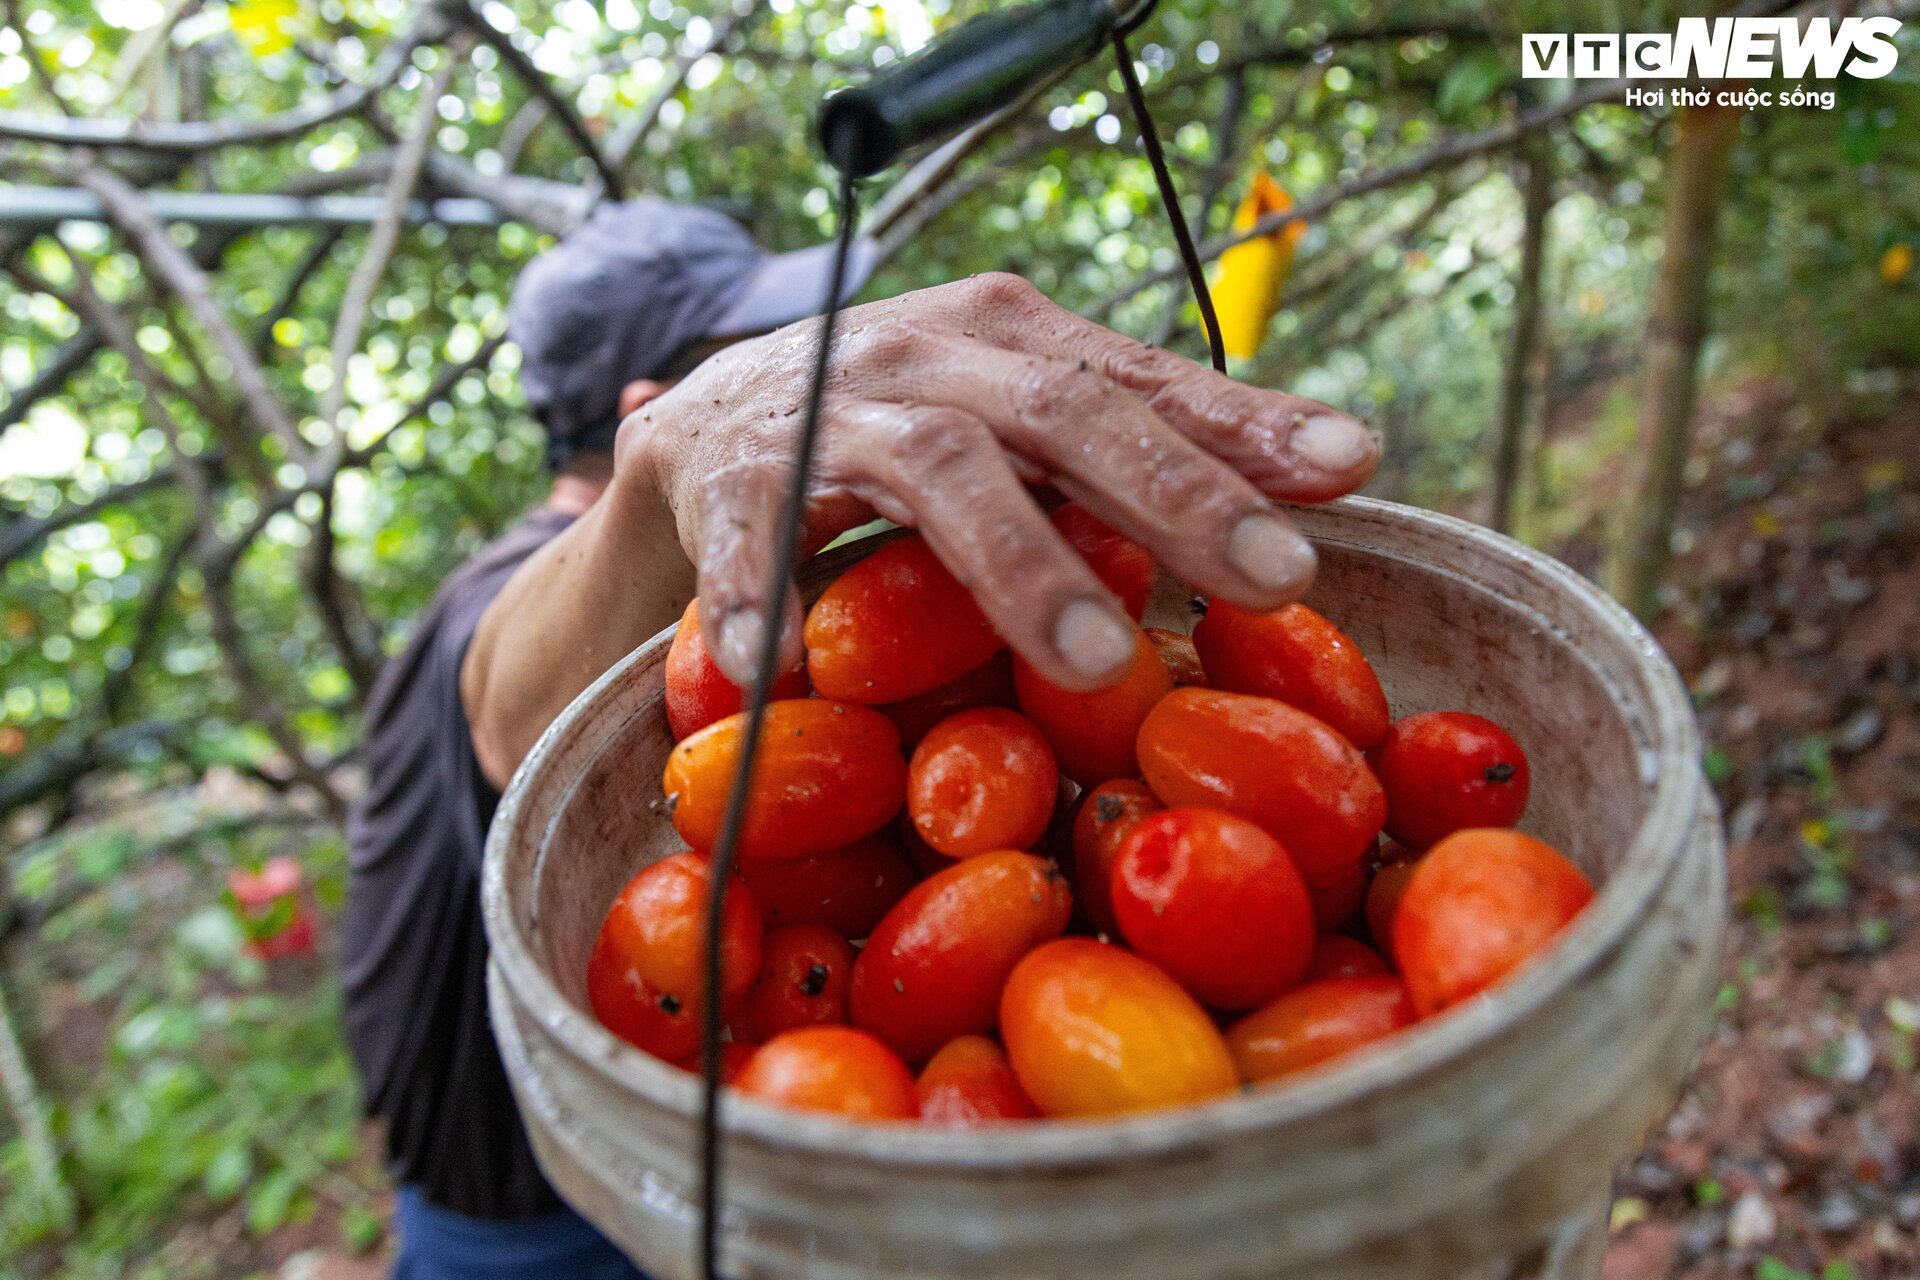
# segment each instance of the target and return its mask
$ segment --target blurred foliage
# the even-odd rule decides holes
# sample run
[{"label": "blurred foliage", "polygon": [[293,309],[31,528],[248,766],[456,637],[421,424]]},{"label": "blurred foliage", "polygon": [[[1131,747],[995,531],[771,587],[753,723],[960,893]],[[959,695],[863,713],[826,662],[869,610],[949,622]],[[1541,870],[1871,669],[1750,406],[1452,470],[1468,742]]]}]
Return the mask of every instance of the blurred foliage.
[{"label": "blurred foliage", "polygon": [[[212,888],[175,898],[161,934],[140,938],[156,856],[184,850],[139,818],[97,816],[209,775],[287,785],[284,754],[245,705],[211,627],[204,574],[179,548],[195,527],[189,498],[172,482],[156,483],[26,546],[0,578],[0,789],[69,750],[99,758],[3,821],[0,939],[24,917],[40,945],[85,960],[76,999],[108,1020],[102,1059],[64,1087],[57,1111],[67,1170],[87,1210],[61,1275],[173,1274],[155,1242],[173,1215],[243,1209],[248,1230],[265,1231],[332,1203],[347,1234],[364,1243],[367,1205],[338,1184],[353,1147],[351,1088],[327,981],[282,991],[241,952]],[[1300,201],[1540,103],[1515,65],[1519,31],[1660,29],[1680,10],[1649,3],[1477,5],[1433,0],[1166,0],[1133,44],[1192,215],[1219,234],[1258,167]],[[1521,225],[1506,155],[1493,152],[1342,204],[1309,223],[1265,351],[1237,372],[1365,413],[1389,440],[1380,492],[1468,510],[1483,483]],[[346,432],[372,459],[341,474],[331,515],[339,564],[388,654],[440,579],[539,495],[542,446],[520,403],[510,346],[411,421],[401,412],[499,333],[515,273],[549,238],[511,221],[496,228],[409,228],[347,370]],[[1712,367],[1787,369],[1814,403],[1919,363],[1920,65],[1911,21],[1892,77],[1842,84],[1836,109],[1756,111],[1746,120],[1724,230]],[[868,286],[877,297],[991,268],[1023,272],[1062,303],[1197,355],[1191,307],[1168,285],[1107,306],[1135,278],[1173,265],[1172,247],[1113,72],[1085,67],[959,168],[953,199]],[[170,118],[262,118],[361,79],[419,14],[402,0],[45,0],[0,34],[0,109]],[[717,204],[781,250],[821,241],[832,231],[831,187],[805,127],[820,96],[867,66],[903,55],[986,0],[767,0],[724,52],[694,61],[627,170],[634,190]],[[1549,404],[1583,402],[1594,429],[1539,451],[1526,529],[1562,537],[1619,495],[1586,491],[1631,442],[1630,375],[1658,238],[1667,130],[1663,113],[1598,105],[1553,129],[1556,192],[1546,277]],[[124,358],[103,352],[0,436],[0,526],[46,518],[176,468],[177,458]],[[212,262],[218,300],[264,354],[270,383],[309,428],[332,375],[328,344],[367,234],[271,227],[175,234]],[[711,37],[719,10],[678,0],[485,0],[480,13],[522,46],[603,139],[631,120]],[[358,692],[301,579],[322,500],[306,492],[269,517],[240,560],[230,596],[247,652],[315,762],[340,762],[353,745]],[[191,156],[150,187],[264,193],[378,160],[448,54],[430,41],[374,106],[285,142]],[[435,149],[492,181],[516,173],[580,185],[594,171],[551,120],[528,132],[528,89],[484,46],[469,53],[436,108]],[[69,224],[64,241],[134,324],[140,349],[168,375],[224,389],[230,371],[178,306],[161,302],[123,240],[96,224]],[[0,383],[28,387],[80,327],[59,302],[0,277]],[[214,523],[232,538],[300,477],[270,439],[251,457],[230,457]],[[0,1261],[45,1231],[13,1196],[23,1153],[0,1146]],[[227,455],[235,443],[190,402],[169,398],[189,454]],[[71,283],[68,257],[45,236],[0,247],[59,288]],[[189,841],[216,874],[266,856],[246,833]],[[60,185],[42,149],[0,143],[8,181]],[[311,877],[338,882],[338,844],[322,839],[307,856]]]},{"label": "blurred foliage", "polygon": [[[66,1172],[83,1208],[83,1230],[64,1242],[30,1196],[0,1196],[0,1273],[99,1277],[208,1278],[235,1274],[224,1262],[235,1239],[266,1237],[285,1224],[311,1223],[324,1208],[343,1248],[368,1247],[379,1235],[377,1183],[360,1149],[353,1071],[338,1031],[338,998],[332,981],[316,963],[270,969],[246,950],[246,929],[219,894],[225,867],[257,861],[288,833],[244,820],[209,818],[204,806],[181,800],[144,806],[136,823],[104,823],[34,847],[16,861],[11,884],[17,902],[30,911],[48,907],[33,954],[12,967],[10,980],[35,982],[42,1021],[66,1048],[48,1082],[66,1086],[51,1118],[66,1152]],[[305,867],[319,902],[336,905],[344,888],[344,849],[337,835],[305,844]],[[0,1145],[0,1187],[27,1185],[19,1143]]]}]

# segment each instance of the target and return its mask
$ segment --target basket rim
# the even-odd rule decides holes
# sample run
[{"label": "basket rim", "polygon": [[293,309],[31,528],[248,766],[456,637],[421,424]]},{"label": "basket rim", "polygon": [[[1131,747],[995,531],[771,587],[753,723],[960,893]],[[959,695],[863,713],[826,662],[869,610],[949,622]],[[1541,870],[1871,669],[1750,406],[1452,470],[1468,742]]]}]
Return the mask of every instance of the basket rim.
[{"label": "basket rim", "polygon": [[[1407,524],[1499,554],[1515,572],[1535,577],[1581,612],[1592,633],[1630,653],[1639,696],[1650,714],[1642,729],[1641,766],[1651,791],[1647,812],[1621,859],[1588,908],[1552,949],[1487,996],[1475,998],[1396,1035],[1393,1052],[1366,1052],[1291,1082],[1236,1092],[1201,1104],[1125,1115],[962,1130],[933,1129],[910,1122],[859,1122],[778,1107],[729,1091],[721,1108],[723,1131],[729,1140],[900,1167],[1002,1170],[1110,1162],[1121,1158],[1156,1155],[1298,1123],[1437,1072],[1519,1028],[1623,945],[1652,901],[1689,855],[1713,856],[1689,838],[1707,794],[1691,700],[1671,662],[1638,620],[1597,586],[1557,559],[1465,519],[1372,498],[1350,497],[1292,511],[1310,539],[1447,573],[1478,590],[1493,590],[1482,579],[1404,552],[1384,551],[1364,536],[1382,524]],[[504,873],[514,845],[532,841],[536,866],[545,860],[553,823],[579,781],[557,790],[543,823],[528,798],[553,762],[555,745],[596,714],[603,695],[651,646],[671,640],[671,626],[615,663],[556,718],[525,758],[502,797],[486,842],[482,881],[483,918],[500,984],[519,1016],[536,1021],[567,1058],[624,1093],[692,1123],[701,1106],[698,1078],[622,1042],[561,992],[516,925]],[[869,539],[844,549],[858,558],[878,543]]]}]

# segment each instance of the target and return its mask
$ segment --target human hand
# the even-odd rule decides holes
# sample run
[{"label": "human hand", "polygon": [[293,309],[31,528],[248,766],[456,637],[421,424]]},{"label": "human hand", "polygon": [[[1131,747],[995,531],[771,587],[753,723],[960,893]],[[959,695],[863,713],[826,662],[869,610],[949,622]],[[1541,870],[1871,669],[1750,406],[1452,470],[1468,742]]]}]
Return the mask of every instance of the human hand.
[{"label": "human hand", "polygon": [[[1049,483],[1133,540],[1195,586],[1249,607],[1274,609],[1298,597],[1313,579],[1314,551],[1271,501],[1319,502],[1354,490],[1371,476],[1379,458],[1378,440],[1359,421],[1313,401],[1247,386],[1172,353],[1129,339],[1059,308],[1019,276],[990,274],[847,310],[840,319],[804,520],[803,555],[877,515],[919,529],[1011,646],[1051,681],[1076,690],[1097,687],[1120,674],[1134,652],[1134,626],[1114,597],[1053,529],[1026,485]],[[614,483],[652,485],[671,509],[682,545],[698,569],[703,625],[721,669],[744,686],[758,661],[778,523],[817,352],[816,319],[726,349],[622,424]],[[783,666],[800,659],[800,607],[789,578],[781,646]]]}]

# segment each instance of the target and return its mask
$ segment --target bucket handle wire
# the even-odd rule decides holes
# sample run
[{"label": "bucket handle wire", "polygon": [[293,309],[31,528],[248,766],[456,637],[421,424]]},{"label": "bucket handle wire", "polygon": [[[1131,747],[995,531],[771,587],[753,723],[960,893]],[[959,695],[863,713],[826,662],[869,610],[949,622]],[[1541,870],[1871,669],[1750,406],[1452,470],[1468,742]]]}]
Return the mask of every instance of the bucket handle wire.
[{"label": "bucket handle wire", "polygon": [[[798,437],[776,535],[776,551],[764,599],[763,640],[746,701],[747,721],[720,833],[710,858],[703,973],[700,1130],[699,1273],[705,1280],[722,1280],[719,1268],[720,1217],[723,1204],[720,1047],[724,1016],[717,994],[722,990],[722,922],[729,881],[737,861],[737,847],[748,807],[766,707],[778,665],[788,575],[792,569],[815,454],[834,331],[842,303],[847,267],[858,222],[858,193],[855,167],[842,156],[832,156],[840,170],[835,254],[802,428]],[[1220,329],[1203,268],[1127,45],[1127,35],[1143,22],[1153,7],[1150,3],[1111,33],[1111,43],[1129,104],[1198,307],[1213,367],[1223,374],[1227,371]]]}]

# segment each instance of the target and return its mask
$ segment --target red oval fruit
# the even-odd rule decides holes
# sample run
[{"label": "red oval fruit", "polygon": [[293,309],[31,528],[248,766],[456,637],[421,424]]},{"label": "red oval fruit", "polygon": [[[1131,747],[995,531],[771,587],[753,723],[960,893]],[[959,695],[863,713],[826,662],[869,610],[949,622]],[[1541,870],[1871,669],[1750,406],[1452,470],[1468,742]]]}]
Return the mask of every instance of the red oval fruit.
[{"label": "red oval fruit", "polygon": [[865,938],[884,915],[917,882],[917,873],[887,839],[874,835],[839,849],[802,858],[758,860],[742,864],[740,873],[753,891],[769,926],[822,925],[851,940]]},{"label": "red oval fruit", "polygon": [[1173,678],[1176,687],[1207,687],[1209,682],[1192,637],[1184,633],[1157,627],[1146,627],[1144,632],[1153,644],[1157,653]]},{"label": "red oval fruit", "polygon": [[1545,843],[1521,833],[1496,829],[1469,829],[1445,838],[1416,863],[1391,920],[1393,954],[1422,1016],[1428,1016],[1488,989],[1549,947],[1559,933],[1594,897],[1590,883],[1574,864]]},{"label": "red oval fruit", "polygon": [[921,695],[975,669],[1005,645],[968,593],[920,535],[911,535],[883,545],[832,583],[809,611],[803,628],[809,674],[816,690],[824,697],[868,704],[891,703]]},{"label": "red oval fruit", "polygon": [[1337,934],[1324,934],[1318,939],[1312,959],[1303,978],[1305,982],[1344,977],[1368,977],[1392,974],[1392,969],[1383,957],[1372,948],[1352,938]]},{"label": "red oval fruit", "polygon": [[801,1026],[844,1023],[854,954],[846,939],[829,928],[815,925],[801,925],[771,931],[765,936],[758,976],[742,1003],[734,1024],[749,1041],[760,1042]]},{"label": "red oval fruit", "polygon": [[1294,989],[1236,1023],[1226,1036],[1242,1079],[1248,1082],[1268,1080],[1317,1066],[1373,1043],[1413,1024],[1417,1019],[1405,982],[1390,975],[1324,979]]},{"label": "red oval fruit", "polygon": [[1283,847],[1252,822],[1215,810],[1181,807],[1140,818],[1121,847],[1112,878],[1113,905],[1123,936],[1141,955],[1159,965],[1208,1006],[1229,1010],[1250,1009],[1298,983],[1312,957],[1316,938],[1312,908],[1305,885]]},{"label": "red oval fruit", "polygon": [[1343,884],[1371,853],[1386,809],[1384,796],[1360,753],[1333,729],[1304,712],[1271,699],[1188,687],[1173,692],[1156,705],[1139,731],[1138,752],[1146,783],[1169,806],[1217,807],[1253,822],[1282,843],[1311,890],[1331,890]]},{"label": "red oval fruit", "polygon": [[736,1083],[742,1093],[788,1108],[829,1112],[860,1120],[913,1119],[918,1112],[913,1074],[894,1052],[871,1035],[845,1026],[814,1026],[785,1032],[757,1048]]},{"label": "red oval fruit", "polygon": [[1512,827],[1522,818],[1528,798],[1531,777],[1527,758],[1515,741],[1496,723],[1471,713],[1442,711],[1412,715],[1394,723],[1368,758],[1387,795],[1388,810],[1385,827],[1394,838],[1416,850],[1427,848],[1451,833],[1470,828]]},{"label": "red oval fruit", "polygon": [[1015,657],[1015,683],[1021,710],[1041,729],[1054,750],[1061,772],[1084,786],[1137,773],[1133,740],[1153,706],[1173,689],[1173,679],[1145,634],[1139,635],[1134,659],[1116,685],[1088,692],[1075,692],[1051,683],[1020,658]]},{"label": "red oval fruit", "polygon": [[1122,846],[1138,820],[1165,807],[1142,782],[1131,779],[1113,779],[1094,787],[1081,802],[1074,822],[1072,836],[1074,894],[1083,914],[1096,932],[1119,936],[1119,925],[1113,909],[1112,888],[1113,869]]},{"label": "red oval fruit", "polygon": [[1071,502],[1053,510],[1050,518],[1057,531],[1080,554],[1104,585],[1118,597],[1129,615],[1137,621],[1143,617],[1157,570],[1151,553],[1142,546],[1127,539],[1077,504]]},{"label": "red oval fruit", "polygon": [[935,725],[955,714],[978,707],[1000,707],[1013,708],[1016,704],[1011,653],[1003,649],[979,666],[921,695],[875,707],[893,722],[900,733],[903,744],[910,749],[918,744]]},{"label": "red oval fruit", "polygon": [[1178,983],[1152,963],[1121,948],[1081,938],[1064,938],[1045,944],[1022,959],[1009,978],[1001,999],[1000,1020],[1008,1055],[1022,1087],[1044,1115],[1089,1116],[1160,1108],[1204,1101],[1231,1091],[1238,1083],[1230,1052],[1209,1016]]},{"label": "red oval fruit", "polygon": [[920,1118],[926,1124],[947,1128],[965,1128],[989,1123],[1036,1118],[1039,1113],[1018,1082],[1004,1051],[990,1038],[970,1034],[950,1041],[930,1059],[917,1078]]},{"label": "red oval fruit", "polygon": [[[903,801],[906,769],[893,724],[870,707],[815,699],[769,703],[754,769],[754,789],[738,848],[739,860],[804,857],[840,848],[873,833],[899,812]],[[674,746],[662,780],[677,831],[695,850],[709,851],[717,841],[745,732],[747,715],[742,713],[718,721]]]},{"label": "red oval fruit", "polygon": [[[697,599],[687,604],[664,663],[664,706],[671,731],[677,742],[717,721],[742,710],[744,698],[742,690],[723,674],[712,658],[700,631]],[[775,679],[769,700],[805,698],[809,690],[805,671],[797,669]]]},{"label": "red oval fruit", "polygon": [[1270,613],[1254,612],[1216,598],[1195,628],[1192,638],[1213,688],[1271,698],[1292,705],[1327,723],[1363,751],[1384,737],[1389,723],[1388,706],[1378,678],[1359,648],[1325,617],[1298,603]]},{"label": "red oval fruit", "polygon": [[[587,965],[587,993],[595,1015],[607,1029],[645,1051],[670,1060],[685,1058],[698,1050],[703,1017],[705,917],[710,879],[707,861],[694,854],[682,852],[643,868],[618,894],[604,921]],[[759,968],[762,942],[761,915],[748,887],[736,878],[730,884],[722,919],[723,1011],[735,1010],[752,985]]]},{"label": "red oval fruit", "polygon": [[849,1005],[852,1023],[875,1034],[910,1061],[921,1062],[954,1037],[993,1030],[1002,985],[1021,956],[1064,930],[1072,907],[1066,884],[1049,862],[1027,854],[1007,851],[984,854],[964,860],[918,885],[881,921],[855,964]]},{"label": "red oval fruit", "polygon": [[1052,750],[1038,728],[1016,712],[998,708],[978,708],[952,716],[930,731],[913,754],[908,769],[907,806],[916,831],[929,846],[950,857],[966,857],[999,849],[1031,849],[1046,831],[1060,786]]}]

